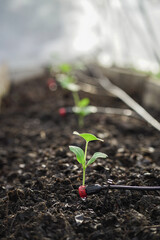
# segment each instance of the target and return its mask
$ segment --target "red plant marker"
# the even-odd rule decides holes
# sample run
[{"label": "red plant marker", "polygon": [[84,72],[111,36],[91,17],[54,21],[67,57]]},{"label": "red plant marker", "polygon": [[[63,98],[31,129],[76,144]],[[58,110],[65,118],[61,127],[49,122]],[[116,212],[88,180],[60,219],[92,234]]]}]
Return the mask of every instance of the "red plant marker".
[{"label": "red plant marker", "polygon": [[66,114],[67,113],[65,108],[60,108],[59,111],[60,116],[64,117]]},{"label": "red plant marker", "polygon": [[86,198],[87,196],[86,189],[84,188],[87,188],[83,185],[82,184],[79,188],[79,194],[81,198]]},{"label": "red plant marker", "polygon": [[47,84],[50,90],[52,91],[56,90],[57,85],[55,79],[51,78],[50,77],[47,81]]}]

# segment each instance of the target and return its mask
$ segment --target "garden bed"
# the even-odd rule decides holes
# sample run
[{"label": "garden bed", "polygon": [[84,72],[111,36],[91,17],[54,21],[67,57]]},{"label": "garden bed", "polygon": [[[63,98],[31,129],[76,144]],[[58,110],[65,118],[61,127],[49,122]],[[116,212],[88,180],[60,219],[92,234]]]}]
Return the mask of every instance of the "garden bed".
[{"label": "garden bed", "polygon": [[[159,132],[141,120],[124,116],[107,115],[98,113],[90,115],[85,118],[85,126],[79,130],[76,116],[71,113],[62,118],[57,112],[60,107],[73,106],[72,94],[59,88],[53,92],[48,89],[46,78],[20,83],[12,86],[10,95],[4,99],[0,119],[0,220],[0,239],[66,239],[70,240],[87,239],[160,239],[160,192],[146,192],[110,190],[104,207],[104,192],[88,197],[86,202],[81,200],[77,190],[82,181],[82,172],[81,165],[76,161],[74,156],[69,150],[68,145],[76,145],[83,148],[85,143],[73,134],[73,131],[88,132],[104,139],[104,142],[91,142],[88,151],[91,156],[96,150],[108,154],[108,159],[100,159],[87,168],[86,181],[88,185],[96,183],[104,185],[109,177],[117,184],[155,186],[160,185],[160,143]],[[108,95],[102,97],[81,92],[80,97],[89,97],[92,105],[98,106],[127,108],[121,101]],[[160,121],[160,112],[152,112],[156,118]]]}]

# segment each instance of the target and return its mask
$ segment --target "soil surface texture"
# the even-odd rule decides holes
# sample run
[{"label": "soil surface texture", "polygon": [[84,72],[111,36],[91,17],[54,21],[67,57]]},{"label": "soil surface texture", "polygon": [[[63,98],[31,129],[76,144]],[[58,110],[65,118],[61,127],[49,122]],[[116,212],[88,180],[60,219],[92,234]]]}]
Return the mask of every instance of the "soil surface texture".
[{"label": "soil surface texture", "polygon": [[[92,133],[98,137],[103,138],[104,142],[93,141],[89,144],[88,153],[88,158],[98,151],[108,154],[108,159],[99,159],[87,168],[86,177],[86,184],[91,185],[96,183],[101,185],[106,184],[109,177],[116,184],[147,186],[160,186],[160,141],[159,132],[142,120],[129,117],[101,114],[91,114],[85,118],[85,125],[81,130],[78,126],[77,116],[71,113],[62,118],[58,112],[59,107],[73,106],[72,94],[58,86],[55,91],[50,91],[47,84],[47,78],[43,78],[12,85],[10,95],[4,99],[0,116],[0,239],[19,240],[27,239],[36,240],[62,239],[71,240],[87,239],[92,240],[102,239],[117,240],[126,239],[139,240],[160,240],[160,191],[151,191],[109,190],[105,205],[104,203],[105,191],[87,197],[87,201],[82,201],[78,194],[78,188],[82,183],[82,167],[76,160],[74,155],[69,150],[69,145],[75,145],[84,149],[85,142],[80,137],[73,135],[73,131]],[[108,107],[127,108],[120,100],[110,96],[93,95],[80,92],[81,97],[89,97],[91,105]],[[152,111],[153,115],[160,121],[160,113]]]}]

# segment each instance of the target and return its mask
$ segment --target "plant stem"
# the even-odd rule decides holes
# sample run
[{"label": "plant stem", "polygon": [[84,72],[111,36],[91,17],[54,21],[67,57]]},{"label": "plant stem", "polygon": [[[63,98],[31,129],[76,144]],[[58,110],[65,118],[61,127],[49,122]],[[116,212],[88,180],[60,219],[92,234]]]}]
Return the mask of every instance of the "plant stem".
[{"label": "plant stem", "polygon": [[85,150],[84,158],[83,171],[83,180],[82,185],[85,186],[85,177],[86,163],[87,150],[88,146],[88,141],[86,141]]},{"label": "plant stem", "polygon": [[85,186],[85,169],[87,168],[83,167],[83,180],[82,185]]},{"label": "plant stem", "polygon": [[[78,107],[79,107],[79,103],[80,99],[78,93],[79,92],[72,92],[75,106]],[[83,119],[83,118],[80,114],[79,112],[78,117],[78,121],[79,127],[83,127],[84,124]]]},{"label": "plant stem", "polygon": [[80,115],[79,114],[78,120],[79,126],[82,127],[83,127],[84,123],[83,118],[84,120],[84,117]]},{"label": "plant stem", "polygon": [[79,100],[80,102],[79,96],[77,92],[72,92],[75,105],[75,106],[79,107],[78,106]]}]

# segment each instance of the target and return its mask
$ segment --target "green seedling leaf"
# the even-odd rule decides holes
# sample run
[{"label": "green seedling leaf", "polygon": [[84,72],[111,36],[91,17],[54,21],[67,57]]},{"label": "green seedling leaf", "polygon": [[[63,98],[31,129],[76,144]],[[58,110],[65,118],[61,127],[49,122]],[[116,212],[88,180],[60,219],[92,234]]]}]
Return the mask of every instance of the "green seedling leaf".
[{"label": "green seedling leaf", "polygon": [[64,74],[59,74],[57,77],[58,82],[60,83],[62,87],[69,90],[74,92],[75,91],[79,91],[80,89],[80,87],[74,82],[76,81],[72,76],[68,76]]},{"label": "green seedling leaf", "polygon": [[96,140],[103,141],[102,139],[98,138],[94,135],[93,134],[85,133],[80,134],[76,131],[75,131],[72,133],[82,137],[86,142],[88,142]]},{"label": "green seedling leaf", "polygon": [[72,69],[71,65],[65,63],[61,65],[60,64],[59,68],[62,73],[67,73],[67,74],[71,72],[72,70]]},{"label": "green seedling leaf", "polygon": [[74,146],[69,146],[70,152],[71,150],[74,154],[75,152],[76,157],[78,162],[83,165],[84,159],[84,152],[80,147]]},{"label": "green seedling leaf", "polygon": [[89,106],[87,106],[82,108],[80,107],[74,107],[72,108],[74,113],[78,114],[82,116],[86,116],[90,114],[91,113],[92,113],[90,110]]},{"label": "green seedling leaf", "polygon": [[66,89],[67,89],[73,92],[76,92],[80,90],[80,88],[77,84],[73,83],[69,83],[66,87]]},{"label": "green seedling leaf", "polygon": [[88,106],[88,105],[90,101],[88,98],[83,98],[83,99],[79,101],[78,106],[80,107],[84,107]]},{"label": "green seedling leaf", "polygon": [[81,134],[76,131],[75,131],[72,133],[82,137],[86,142],[85,147],[85,153],[81,148],[74,146],[69,146],[70,150],[74,153],[76,154],[77,159],[80,164],[82,164],[83,172],[83,176],[82,185],[85,186],[85,178],[86,168],[91,164],[98,158],[104,158],[109,157],[106,154],[99,152],[94,153],[90,160],[86,163],[87,156],[87,152],[88,144],[90,141],[98,140],[103,141],[103,140],[98,138],[92,134],[87,133],[83,133]]},{"label": "green seedling leaf", "polygon": [[84,117],[90,114],[90,112],[88,108],[86,107],[82,108],[81,108],[79,112],[79,115],[83,117]]},{"label": "green seedling leaf", "polygon": [[74,83],[75,81],[75,79],[73,77],[65,75],[66,74],[57,74],[57,81],[59,81],[63,88],[64,87],[66,87],[64,86],[70,83]]},{"label": "green seedling leaf", "polygon": [[105,158],[109,157],[105,154],[100,152],[98,152],[94,153],[94,155],[92,157],[88,162],[86,166],[87,166],[91,164],[98,158]]}]

